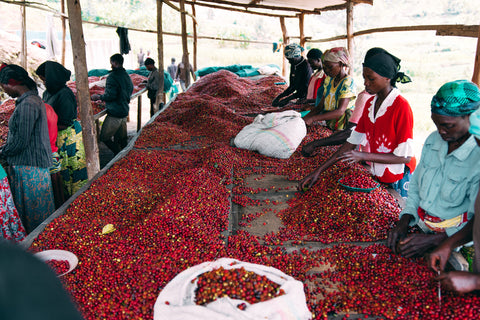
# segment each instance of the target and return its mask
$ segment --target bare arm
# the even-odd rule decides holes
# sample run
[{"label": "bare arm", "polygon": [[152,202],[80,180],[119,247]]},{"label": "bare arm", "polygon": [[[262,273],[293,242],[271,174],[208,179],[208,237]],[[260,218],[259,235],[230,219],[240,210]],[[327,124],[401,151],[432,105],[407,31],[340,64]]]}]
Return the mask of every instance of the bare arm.
[{"label": "bare arm", "polygon": [[339,158],[346,152],[353,150],[357,146],[346,141],[335,153],[318,168],[301,180],[298,187],[301,190],[312,187],[317,181],[320,174],[331,166],[338,161]]},{"label": "bare arm", "polygon": [[330,111],[325,111],[324,108],[324,96],[318,106],[322,108],[317,109],[315,113],[307,115],[304,119],[308,126],[314,122],[319,121],[330,120],[339,118],[346,112],[348,105],[350,101],[350,98],[344,98],[340,99],[338,105],[338,109]]}]

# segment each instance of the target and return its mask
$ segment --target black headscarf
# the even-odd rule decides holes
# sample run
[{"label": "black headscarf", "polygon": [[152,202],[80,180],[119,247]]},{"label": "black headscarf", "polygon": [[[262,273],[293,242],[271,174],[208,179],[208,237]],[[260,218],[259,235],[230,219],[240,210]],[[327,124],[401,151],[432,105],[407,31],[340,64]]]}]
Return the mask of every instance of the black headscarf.
[{"label": "black headscarf", "polygon": [[399,72],[400,68],[400,59],[381,48],[372,48],[367,51],[363,65],[365,67],[369,68],[381,76],[391,79],[391,83],[394,87],[396,82],[405,83],[411,82],[410,78],[402,72]]},{"label": "black headscarf", "polygon": [[70,80],[71,71],[67,69],[62,65],[54,61],[46,61],[39,66],[36,70],[37,75],[45,77],[46,81],[45,82],[46,88],[49,93],[54,94],[58,92],[62,88],[66,85],[66,82]]}]

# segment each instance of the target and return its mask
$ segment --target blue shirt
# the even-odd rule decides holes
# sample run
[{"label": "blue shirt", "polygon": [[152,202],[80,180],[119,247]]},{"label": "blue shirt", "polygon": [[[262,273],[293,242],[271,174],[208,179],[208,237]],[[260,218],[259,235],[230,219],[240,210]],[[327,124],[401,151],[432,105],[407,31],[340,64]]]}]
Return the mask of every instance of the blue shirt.
[{"label": "blue shirt", "polygon": [[[474,212],[474,205],[479,187],[480,175],[480,149],[472,135],[459,148],[448,154],[448,143],[442,139],[439,133],[435,130],[426,140],[422,152],[421,160],[412,176],[409,186],[408,197],[405,207],[400,215],[409,214],[416,218],[410,222],[410,226],[417,224],[419,219],[417,212],[419,206],[425,210],[429,215],[445,219],[453,218],[468,211],[468,219],[472,219]],[[463,224],[458,227],[446,228],[448,237],[459,230],[465,225]]]}]

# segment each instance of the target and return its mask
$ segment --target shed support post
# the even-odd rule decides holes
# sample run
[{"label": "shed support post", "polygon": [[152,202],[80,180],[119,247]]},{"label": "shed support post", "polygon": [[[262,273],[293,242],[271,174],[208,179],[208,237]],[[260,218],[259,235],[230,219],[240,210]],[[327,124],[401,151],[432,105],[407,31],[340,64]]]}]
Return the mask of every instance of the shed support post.
[{"label": "shed support post", "polygon": [[26,70],[27,70],[27,49],[26,28],[26,6],[21,4],[20,9],[22,19],[21,24],[21,45],[20,62],[21,66]]},{"label": "shed support post", "polygon": [[62,28],[62,44],[61,63],[63,65],[65,65],[65,61],[66,43],[66,18],[67,17],[63,16],[65,13],[65,0],[61,0],[61,11],[62,15],[61,20]]},{"label": "shed support post", "polygon": [[472,78],[472,82],[473,82],[479,86],[480,86],[480,28],[479,26],[477,45],[475,59],[474,66],[474,70]]},{"label": "shed support post", "polygon": [[67,7],[68,11],[70,35],[72,40],[72,48],[77,88],[77,97],[80,109],[80,116],[82,127],[82,135],[85,148],[87,171],[89,179],[93,178],[100,169],[98,153],[98,147],[95,126],[91,104],[88,79],[88,72],[86,62],[85,43],[82,24],[80,0],[67,0]]},{"label": "shed support post", "polygon": [[158,69],[160,77],[159,85],[159,89],[157,92],[157,94],[154,107],[155,107],[155,111],[159,110],[159,104],[165,102],[164,87],[164,56],[163,33],[162,20],[163,4],[163,0],[157,0],[157,40],[158,60],[159,58],[158,65]]},{"label": "shed support post", "polygon": [[299,16],[299,23],[300,41],[300,46],[304,48],[305,48],[306,38],[305,39],[304,28],[304,17],[305,17],[304,13],[301,13]]},{"label": "shed support post", "polygon": [[[195,72],[197,69],[197,65],[198,41],[197,28],[197,24],[196,20],[192,18],[193,28],[193,68]],[[192,2],[191,9],[192,7],[192,14],[195,18],[196,16],[196,11],[195,6]]]},{"label": "shed support post", "polygon": [[185,4],[185,0],[180,0],[181,20],[182,43],[183,52],[182,61],[184,68],[184,72],[186,72],[185,87],[188,88],[190,84],[190,66],[188,48],[187,34],[186,17]]},{"label": "shed support post", "polygon": [[[347,5],[346,15],[347,47],[350,58],[350,66],[354,66],[354,37],[353,26],[354,18],[353,16],[354,4],[352,0],[348,0]],[[351,75],[353,72],[353,67],[350,67],[348,73]]]},{"label": "shed support post", "polygon": [[286,77],[287,61],[284,54],[285,50],[285,46],[289,44],[289,40],[287,31],[285,23],[285,17],[280,17],[280,22],[283,38],[282,57],[282,73],[283,77]]}]

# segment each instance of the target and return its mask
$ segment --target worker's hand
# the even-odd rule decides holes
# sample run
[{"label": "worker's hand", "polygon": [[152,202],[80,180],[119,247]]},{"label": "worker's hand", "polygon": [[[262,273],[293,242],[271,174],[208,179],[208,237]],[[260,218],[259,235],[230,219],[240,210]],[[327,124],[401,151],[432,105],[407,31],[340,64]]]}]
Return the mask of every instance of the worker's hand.
[{"label": "worker's hand", "polygon": [[428,234],[412,234],[404,239],[399,241],[397,250],[399,254],[405,257],[409,258],[421,256],[427,252],[427,250],[431,248],[434,244],[434,235]]},{"label": "worker's hand", "polygon": [[365,159],[365,153],[359,151],[354,150],[346,152],[340,156],[339,155],[339,160],[350,163],[355,163],[366,160]]},{"label": "worker's hand", "polygon": [[463,271],[453,271],[446,273],[442,273],[434,279],[441,282],[443,286],[450,290],[455,291],[459,293],[465,293],[470,292],[474,290],[478,290],[480,283],[480,275]]},{"label": "worker's hand", "polygon": [[300,191],[305,191],[311,188],[318,180],[320,173],[323,172],[317,169],[317,170],[314,171],[301,180],[300,180],[298,185],[297,188]]},{"label": "worker's hand", "polygon": [[397,245],[399,241],[405,237],[408,231],[409,224],[408,226],[409,219],[408,216],[402,216],[402,218],[397,223],[395,227],[391,229],[388,233],[387,240],[387,246],[396,254],[398,254],[397,249]]},{"label": "worker's hand", "polygon": [[310,117],[307,115],[303,118],[302,118],[307,126],[311,126],[312,125],[314,121],[312,117]]},{"label": "worker's hand", "polygon": [[307,144],[302,148],[301,153],[304,157],[311,157],[315,155],[316,151],[315,145],[315,141],[313,141]]},{"label": "worker's hand", "polygon": [[94,101],[100,100],[100,95],[98,94],[94,94],[91,96],[91,100]]},{"label": "worker's hand", "polygon": [[452,251],[451,247],[448,243],[444,243],[439,246],[430,254],[428,259],[430,268],[437,272],[440,271],[444,271],[447,262],[449,258]]}]

